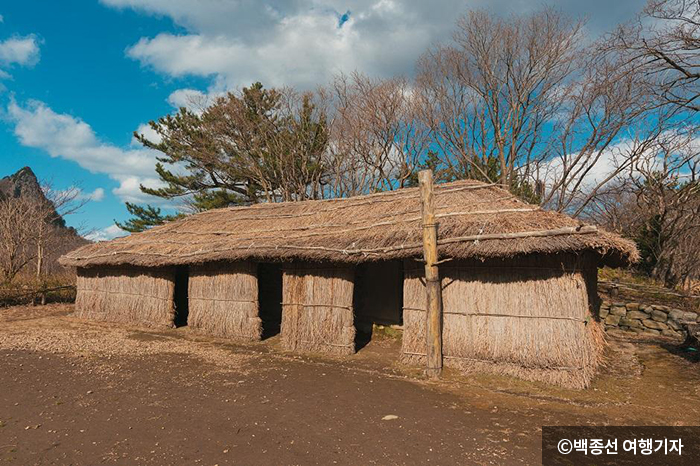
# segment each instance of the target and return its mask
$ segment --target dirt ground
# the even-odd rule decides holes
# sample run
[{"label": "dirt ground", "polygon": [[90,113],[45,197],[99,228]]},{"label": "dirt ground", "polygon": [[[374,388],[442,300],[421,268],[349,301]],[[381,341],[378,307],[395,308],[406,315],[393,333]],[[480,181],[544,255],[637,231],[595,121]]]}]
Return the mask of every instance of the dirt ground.
[{"label": "dirt ground", "polygon": [[542,425],[700,425],[700,363],[695,353],[684,351],[673,343],[611,336],[608,363],[590,389],[579,391],[563,390],[505,377],[449,372],[438,383],[422,379],[419,370],[398,365],[399,341],[379,336],[354,356],[336,359],[318,356],[299,356],[280,351],[278,337],[251,345],[234,345],[223,340],[198,335],[187,328],[155,331],[83,321],[71,317],[71,305],[0,309],[0,464],[41,464],[274,465],[340,464],[356,465],[443,464],[539,464]]}]

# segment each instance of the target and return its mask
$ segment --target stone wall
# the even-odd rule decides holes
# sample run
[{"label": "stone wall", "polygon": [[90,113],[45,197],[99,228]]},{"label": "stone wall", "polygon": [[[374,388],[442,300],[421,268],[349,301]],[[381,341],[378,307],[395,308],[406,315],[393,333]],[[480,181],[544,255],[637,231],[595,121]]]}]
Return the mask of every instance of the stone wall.
[{"label": "stone wall", "polygon": [[603,300],[599,312],[600,319],[605,325],[605,329],[616,328],[632,332],[649,335],[659,335],[677,338],[685,338],[685,333],[679,322],[700,322],[700,318],[697,312],[690,312],[661,305],[651,304],[647,305],[634,302],[624,302]]}]

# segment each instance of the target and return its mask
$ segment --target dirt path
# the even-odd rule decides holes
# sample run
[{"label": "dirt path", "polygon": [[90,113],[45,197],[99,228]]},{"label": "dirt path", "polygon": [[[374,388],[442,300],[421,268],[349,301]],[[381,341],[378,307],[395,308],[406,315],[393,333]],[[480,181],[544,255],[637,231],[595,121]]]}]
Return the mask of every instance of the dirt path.
[{"label": "dirt path", "polygon": [[354,357],[343,359],[295,356],[279,352],[274,339],[254,345],[236,345],[194,334],[187,329],[158,332],[79,321],[69,316],[70,306],[0,309],[0,464],[205,464],[277,465],[336,464],[537,464],[540,460],[540,426],[554,424],[656,424],[691,425],[700,419],[700,375],[699,365],[654,343],[614,342],[614,362],[589,390],[574,392],[499,377],[450,373],[439,383],[427,382],[396,363],[397,342],[377,339]]}]

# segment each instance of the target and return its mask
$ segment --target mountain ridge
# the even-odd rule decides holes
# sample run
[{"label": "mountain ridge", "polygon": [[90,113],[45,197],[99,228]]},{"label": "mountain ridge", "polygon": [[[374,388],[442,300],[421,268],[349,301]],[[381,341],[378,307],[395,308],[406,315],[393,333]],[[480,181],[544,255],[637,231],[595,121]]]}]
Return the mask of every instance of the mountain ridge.
[{"label": "mountain ridge", "polygon": [[[51,204],[51,202],[46,196],[36,175],[29,166],[25,166],[13,174],[4,177],[0,179],[0,201],[9,198],[30,197],[42,203]],[[56,211],[54,206],[51,206],[53,213],[51,223],[58,227],[71,230],[77,235],[78,233],[72,228],[67,226],[64,219]]]}]

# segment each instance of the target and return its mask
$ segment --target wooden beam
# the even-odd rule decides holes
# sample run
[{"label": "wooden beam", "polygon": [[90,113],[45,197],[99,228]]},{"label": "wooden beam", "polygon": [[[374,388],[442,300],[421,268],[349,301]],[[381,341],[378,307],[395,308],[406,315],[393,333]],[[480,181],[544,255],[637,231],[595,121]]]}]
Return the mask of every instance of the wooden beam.
[{"label": "wooden beam", "polygon": [[442,302],[441,285],[437,263],[438,259],[437,246],[437,225],[436,221],[433,191],[433,174],[431,170],[422,170],[418,175],[420,190],[423,233],[423,248],[425,264],[425,272],[427,299],[426,327],[427,361],[426,375],[435,378],[441,374],[443,364],[442,345]]}]

